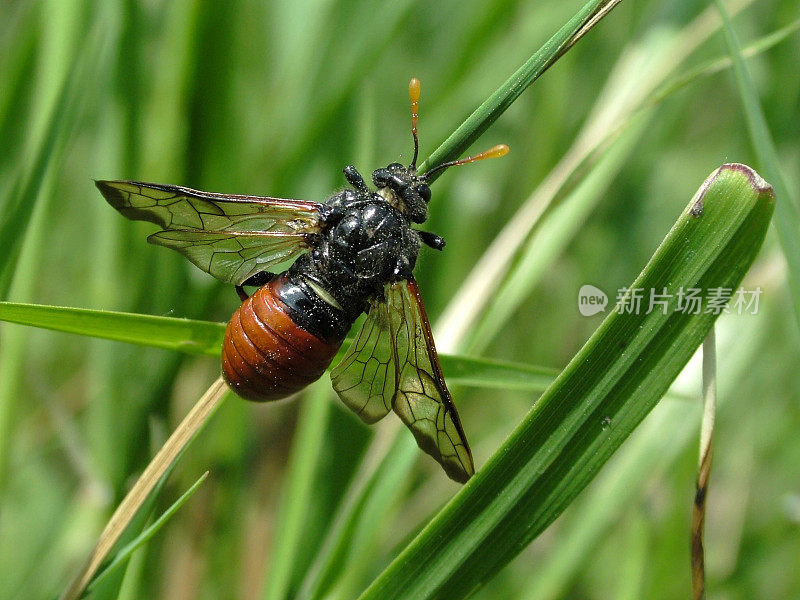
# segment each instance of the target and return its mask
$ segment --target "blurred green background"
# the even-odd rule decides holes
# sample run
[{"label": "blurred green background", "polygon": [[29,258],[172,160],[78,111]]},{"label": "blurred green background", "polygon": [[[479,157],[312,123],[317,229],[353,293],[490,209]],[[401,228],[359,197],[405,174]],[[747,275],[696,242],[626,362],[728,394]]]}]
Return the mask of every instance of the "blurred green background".
[{"label": "blurred green background", "polygon": [[[421,157],[425,157],[580,7],[580,2],[540,1],[261,2],[20,0],[0,3],[0,289],[7,300],[225,321],[238,304],[234,292],[168,250],[144,243],[151,226],[122,219],[102,200],[91,180],[120,178],[179,184],[207,190],[321,200],[344,183],[341,167],[354,163],[363,173],[396,160],[408,161],[412,152],[406,82],[414,75],[422,81],[420,116]],[[439,325],[445,349],[559,369],[580,347],[603,316],[582,317],[577,309],[578,288],[590,283],[606,291],[610,299],[637,274],[705,176],[724,162],[744,162],[758,169],[730,69],[692,76],[693,69],[728,52],[707,2],[624,2],[538,81],[486,133],[473,151],[503,142],[513,149],[507,157],[448,172],[436,182],[428,228],[448,240],[445,252],[423,251],[416,272],[432,322]],[[169,432],[219,373],[216,360],[9,325],[0,325],[0,598],[50,598],[60,592],[92,546],[113,509]],[[123,588],[123,598],[296,598],[374,434],[331,396],[324,448],[285,589],[274,593],[268,586],[296,423],[304,400],[260,406],[229,400],[180,463],[160,500],[165,507],[208,468],[210,478],[130,565]],[[800,598],[800,397],[798,325],[787,283],[786,263],[773,230],[743,286],[763,289],[757,314],[725,315],[717,325],[720,399],[706,541],[709,598]],[[689,532],[700,403],[666,399],[564,516],[475,597],[480,598],[686,598],[689,588]],[[789,184],[797,196],[800,158],[800,43],[795,0],[729,3],[743,47],[791,25],[794,29],[747,60]],[[422,453],[408,476],[398,483],[358,550],[341,565],[341,573],[355,573],[335,598],[362,590],[457,487]],[[504,282],[502,311],[488,302],[491,318],[460,330],[452,299],[484,293],[470,274],[478,260],[501,261],[486,249],[517,212],[543,195],[539,184],[558,180],[553,201],[531,236],[526,230],[509,256],[521,275]],[[454,394],[479,467],[536,400],[527,392],[456,387]],[[698,395],[699,368],[690,363],[675,390]],[[568,194],[582,185],[589,189],[578,200]]]}]

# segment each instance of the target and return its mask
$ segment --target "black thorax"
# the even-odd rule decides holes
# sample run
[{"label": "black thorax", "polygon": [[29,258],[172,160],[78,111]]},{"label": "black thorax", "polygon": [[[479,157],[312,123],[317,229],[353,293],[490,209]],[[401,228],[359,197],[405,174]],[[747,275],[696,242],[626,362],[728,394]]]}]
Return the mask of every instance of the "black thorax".
[{"label": "black thorax", "polygon": [[311,252],[300,257],[286,273],[287,282],[281,295],[299,326],[327,338],[343,337],[357,317],[368,308],[370,299],[381,296],[385,284],[393,280],[410,278],[421,243],[420,234],[411,228],[410,219],[397,207],[392,205],[387,199],[392,197],[388,187],[381,194],[369,191],[354,168],[347,168],[344,173],[356,189],[343,190],[328,199],[322,209],[323,231],[315,240]]}]

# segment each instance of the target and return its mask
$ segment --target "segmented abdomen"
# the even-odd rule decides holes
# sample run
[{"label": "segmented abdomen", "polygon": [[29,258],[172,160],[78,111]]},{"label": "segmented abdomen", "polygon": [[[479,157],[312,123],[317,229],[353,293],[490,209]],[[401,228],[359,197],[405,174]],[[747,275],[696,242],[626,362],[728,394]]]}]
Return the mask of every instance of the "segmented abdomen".
[{"label": "segmented abdomen", "polygon": [[260,288],[240,306],[229,321],[224,338],[222,353],[222,368],[224,377],[231,388],[239,395],[249,400],[260,401],[278,400],[298,391],[319,378],[328,366],[340,347],[341,341],[331,343],[323,340],[297,325],[290,315],[285,304],[278,297],[277,292],[286,282],[285,277],[280,276]]}]

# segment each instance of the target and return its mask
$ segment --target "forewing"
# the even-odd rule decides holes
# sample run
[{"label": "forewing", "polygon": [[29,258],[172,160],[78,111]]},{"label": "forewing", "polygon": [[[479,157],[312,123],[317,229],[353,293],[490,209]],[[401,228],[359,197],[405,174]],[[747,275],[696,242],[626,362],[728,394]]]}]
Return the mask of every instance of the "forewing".
[{"label": "forewing", "polygon": [[392,408],[413,433],[420,448],[435,458],[443,467],[450,478],[463,483],[467,481],[474,472],[473,459],[454,404],[444,381],[425,309],[415,279],[396,282],[387,286],[386,295],[396,373],[396,392],[392,402]]},{"label": "forewing", "polygon": [[96,185],[110,204],[129,219],[151,221],[166,229],[209,231],[235,230],[240,231],[281,231],[292,233],[305,226],[316,225],[319,218],[318,210],[321,205],[315,202],[267,197],[210,193],[179,186],[127,181],[97,181]]},{"label": "forewing", "polygon": [[268,270],[275,265],[295,257],[304,252],[307,248],[304,236],[300,234],[285,234],[266,232],[242,232],[230,231],[218,232],[187,230],[164,230],[148,237],[149,242],[171,248],[181,253],[198,267],[224,282],[239,285],[257,273]]},{"label": "forewing", "polygon": [[173,248],[186,256],[197,266],[223,281],[239,285],[251,276],[302,253],[308,246],[308,236],[319,231],[319,204],[314,202],[255,196],[230,195],[210,193],[177,186],[128,181],[97,181],[96,185],[109,203],[127,218],[154,222],[166,230],[150,236],[149,242]]},{"label": "forewing", "polygon": [[359,333],[349,348],[344,358],[331,372],[332,384],[342,401],[367,423],[373,423],[381,419],[390,411],[396,384],[394,354],[392,347],[388,306],[385,302],[376,300],[372,303],[365,321]]}]

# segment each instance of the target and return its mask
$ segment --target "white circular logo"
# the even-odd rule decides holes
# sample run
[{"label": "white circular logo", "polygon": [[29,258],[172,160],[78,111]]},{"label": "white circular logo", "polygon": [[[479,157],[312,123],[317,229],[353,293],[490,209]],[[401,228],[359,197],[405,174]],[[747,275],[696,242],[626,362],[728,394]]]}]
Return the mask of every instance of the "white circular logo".
[{"label": "white circular logo", "polygon": [[592,285],[586,284],[581,287],[578,294],[578,307],[581,314],[588,317],[604,311],[608,301],[607,295],[603,291]]}]

